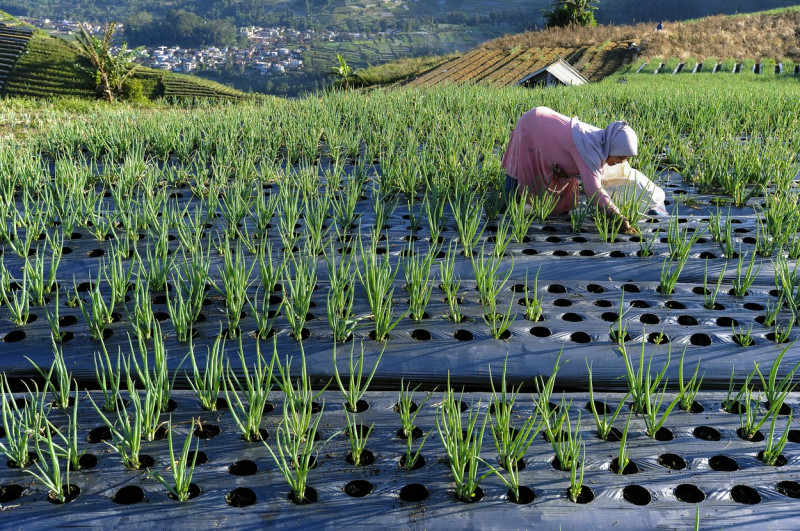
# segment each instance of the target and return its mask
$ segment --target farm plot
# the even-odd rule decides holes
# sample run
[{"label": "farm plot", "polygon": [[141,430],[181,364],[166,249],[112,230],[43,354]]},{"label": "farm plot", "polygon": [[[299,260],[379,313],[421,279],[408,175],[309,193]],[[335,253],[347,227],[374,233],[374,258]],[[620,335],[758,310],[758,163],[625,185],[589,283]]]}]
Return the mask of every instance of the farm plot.
[{"label": "farm plot", "polygon": [[[577,425],[577,412],[592,398],[581,394],[559,407],[560,389],[597,393],[625,413],[613,426],[622,433],[629,400],[644,396],[632,416],[631,459],[641,462],[643,480],[615,482],[593,494],[600,519],[618,519],[621,508],[639,518],[648,495],[665,523],[690,522],[696,509],[679,501],[703,502],[702,519],[720,502],[732,518],[762,518],[765,510],[790,511],[794,484],[779,485],[758,459],[759,451],[787,458],[787,482],[796,481],[791,424],[779,409],[797,407],[792,384],[800,354],[795,347],[800,245],[794,183],[798,134],[790,125],[799,110],[790,85],[776,79],[765,99],[763,83],[735,80],[742,93],[730,91],[730,76],[673,76],[663,81],[634,76],[627,81],[567,90],[528,91],[453,86],[435,90],[328,94],[320,98],[152,112],[116,108],[72,114],[50,108],[39,112],[38,129],[0,146],[2,229],[0,336],[7,413],[34,421],[45,396],[61,404],[59,433],[69,433],[64,412],[74,405],[93,416],[82,389],[106,404],[112,427],[126,423],[112,412],[122,400],[132,412],[146,410],[150,435],[165,421],[175,389],[173,449],[198,450],[188,435],[196,415],[220,427],[231,447],[229,463],[205,446],[211,464],[189,478],[163,441],[152,448],[158,471],[175,490],[197,483],[225,520],[231,513],[224,500],[282,499],[302,481],[278,448],[318,459],[318,468],[340,475],[345,437],[330,442],[334,458],[305,445],[313,421],[322,441],[344,429],[366,435],[339,416],[313,416],[311,401],[357,405],[367,387],[395,391],[409,383],[437,390],[438,408],[424,409],[425,427],[439,451],[424,479],[398,476],[392,456],[375,473],[393,477],[364,499],[371,515],[398,509],[408,519],[445,515],[479,524],[492,513],[473,509],[489,505],[503,515],[518,508],[505,500],[504,471],[486,480],[487,503],[463,505],[452,498],[473,499],[478,455],[492,464],[490,432],[473,438],[487,444],[458,457],[463,428],[483,430],[483,409],[460,415],[458,392],[524,385],[541,400],[520,403],[543,422],[561,407],[563,433],[592,434]],[[526,205],[499,192],[505,177],[498,161],[515,118],[533,104],[546,105],[600,124],[624,116],[643,139],[634,165],[659,178],[668,193],[669,217],[643,217],[634,198],[615,198],[641,234],[625,235],[584,204],[570,216],[552,217],[541,197]],[[549,440],[572,441],[561,457],[586,466],[554,473],[547,443],[532,445],[533,512],[567,518],[576,511],[566,489],[595,481],[619,450],[588,444],[585,458],[577,438],[553,433]],[[4,447],[23,462],[38,442],[42,469],[31,499],[20,502],[19,514],[47,505],[45,484],[72,454],[52,429],[42,431],[29,448],[8,446],[18,431],[6,415]],[[740,474],[723,483],[706,454],[679,448],[705,425],[730,439]],[[77,484],[110,519],[125,514],[112,509],[117,488],[91,472]],[[392,455],[392,399],[377,395],[376,450]],[[319,518],[327,518],[345,502],[344,480],[320,480]],[[250,410],[267,399],[294,405],[295,432]],[[236,458],[269,470],[256,487],[225,472]],[[133,482],[153,501],[170,504],[166,487],[140,473]],[[709,412],[703,422],[667,406],[692,395]],[[689,463],[681,478],[663,474],[658,456],[674,454]],[[424,484],[432,499],[409,506],[398,499],[410,483]],[[211,410],[225,394],[228,413],[202,413],[181,390],[191,388]],[[274,518],[288,525],[306,509],[287,501]],[[4,469],[5,491],[20,493],[33,485]],[[242,431],[257,439],[261,427],[271,435],[257,453],[239,440]],[[635,383],[649,371],[660,382],[645,392]],[[345,395],[316,395],[332,379],[340,387]],[[78,440],[104,424],[97,413],[90,429],[82,420]],[[650,442],[662,426],[676,441]],[[133,446],[116,441],[124,460]],[[748,447],[760,429],[765,445]],[[590,496],[577,486],[572,497],[586,501]],[[263,390],[272,382],[284,398]],[[26,109],[8,108],[9,121]]]}]

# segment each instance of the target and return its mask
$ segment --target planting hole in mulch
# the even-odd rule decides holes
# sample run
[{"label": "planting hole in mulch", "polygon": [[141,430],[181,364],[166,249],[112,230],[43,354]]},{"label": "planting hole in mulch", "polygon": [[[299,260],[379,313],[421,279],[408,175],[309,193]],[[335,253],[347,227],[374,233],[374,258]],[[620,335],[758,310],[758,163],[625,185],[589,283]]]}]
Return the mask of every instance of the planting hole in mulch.
[{"label": "planting hole in mulch", "polygon": [[[793,412],[792,411],[790,406],[784,402],[783,402],[778,409],[778,415],[782,415],[784,416],[789,415]],[[770,409],[772,404],[770,402],[766,402],[765,404],[765,408]]]},{"label": "planting hole in mulch", "polygon": [[410,337],[415,340],[420,341],[428,341],[432,339],[432,336],[430,332],[424,329],[416,329],[411,332]]},{"label": "planting hole in mulch", "polygon": [[88,444],[97,444],[106,441],[112,441],[112,435],[110,429],[106,426],[102,426],[93,429],[89,431],[87,438]]},{"label": "planting hole in mulch", "polygon": [[[368,466],[374,463],[375,459],[374,455],[371,451],[364,449],[361,454],[359,466]],[[349,452],[346,457],[346,461],[351,465],[355,465],[351,452]]]},{"label": "planting hole in mulch", "polygon": [[727,403],[723,402],[723,410],[728,413],[733,414],[740,415],[746,413],[746,408],[742,402],[738,401],[732,401]]},{"label": "planting hole in mulch", "polygon": [[790,430],[788,434],[787,441],[792,443],[799,444],[800,444],[800,430]]},{"label": "planting hole in mulch", "polygon": [[14,330],[2,336],[2,341],[6,343],[13,343],[21,341],[26,338],[26,333],[21,330]]},{"label": "planting hole in mulch", "polygon": [[594,256],[596,255],[595,251],[594,251],[590,249],[584,249],[579,252],[580,257],[581,256]]},{"label": "planting hole in mulch", "polygon": [[471,331],[461,329],[454,331],[453,336],[457,341],[471,341],[475,338]]},{"label": "planting hole in mulch", "polygon": [[613,305],[611,302],[603,299],[602,299],[595,301],[593,304],[598,307],[605,308],[612,307]]},{"label": "planting hole in mulch", "polygon": [[630,302],[630,307],[634,308],[645,309],[650,308],[651,304],[643,300],[634,300]]},{"label": "planting hole in mulch", "polygon": [[693,288],[692,287],[692,292],[697,295],[709,295],[711,294],[711,290],[707,288],[705,288],[701,286],[697,286]]},{"label": "planting hole in mulch", "polygon": [[[611,427],[607,436],[605,440],[608,442],[617,442],[621,441],[623,433],[619,429],[615,427]],[[596,432],[597,437],[602,440],[599,433],[600,432]]]},{"label": "planting hole in mulch", "polygon": [[646,313],[641,315],[639,319],[642,324],[649,325],[655,325],[660,323],[660,318],[654,314],[650,313]]},{"label": "planting hole in mulch", "polygon": [[426,463],[424,456],[418,455],[416,460],[413,466],[409,468],[406,465],[407,459],[407,455],[403,454],[400,458],[399,463],[400,467],[405,469],[412,470],[418,470],[424,467]]},{"label": "planting hole in mulch", "polygon": [[605,292],[605,290],[602,286],[595,284],[590,284],[586,286],[587,291],[591,293],[600,294]]},{"label": "planting hole in mulch", "polygon": [[62,501],[56,498],[53,494],[53,492],[48,493],[48,500],[52,503],[57,504],[68,503],[76,499],[79,495],[81,490],[79,486],[72,484],[63,485],[66,491],[65,499]]},{"label": "planting hole in mulch", "polygon": [[112,502],[123,505],[130,505],[142,502],[144,500],[145,494],[144,490],[140,487],[135,485],[129,485],[119,489],[112,497]]},{"label": "planting hole in mulch", "polygon": [[[556,455],[551,462],[553,469],[561,471],[570,471],[571,467],[563,465],[560,460]],[[578,462],[577,465],[578,469],[580,466],[580,462]]]},{"label": "planting hole in mulch", "polygon": [[532,248],[527,248],[522,250],[522,254],[528,256],[539,255],[538,251]]},{"label": "planting hole in mulch", "polygon": [[355,403],[355,409],[351,408],[346,402],[343,406],[348,412],[353,413],[361,413],[369,409],[369,404],[366,400],[360,399]]},{"label": "planting hole in mulch", "polygon": [[609,253],[609,257],[616,258],[622,258],[628,255],[625,254],[625,253],[619,250],[614,250]]},{"label": "planting hole in mulch", "polygon": [[[418,439],[424,435],[424,433],[422,429],[418,427],[414,427],[411,434],[413,440]],[[406,440],[407,436],[403,428],[400,428],[397,432],[397,437],[401,439]]]},{"label": "planting hole in mulch", "polygon": [[690,315],[682,315],[678,317],[678,324],[684,326],[695,326],[699,323],[696,318]]},{"label": "planting hole in mulch", "polygon": [[712,427],[706,426],[698,426],[693,430],[693,434],[695,438],[706,441],[720,441],[721,436],[720,432],[716,429]]},{"label": "planting hole in mulch", "polygon": [[[31,464],[38,461],[38,454],[29,450],[28,455],[28,463]],[[17,462],[13,460],[8,460],[6,465],[10,468],[15,468],[17,469],[21,468]]]},{"label": "planting hole in mulch", "polygon": [[626,283],[621,286],[622,291],[626,293],[639,293],[640,291],[639,287],[634,284]]},{"label": "planting hole in mulch", "polygon": [[[620,474],[627,475],[635,474],[639,472],[638,466],[634,462],[629,460],[625,467]],[[619,466],[619,462],[618,458],[614,458],[611,462],[609,466],[610,471],[616,474],[620,473]]]},{"label": "planting hole in mulch", "polygon": [[741,428],[737,428],[736,432],[739,437],[744,440],[755,443],[763,442],[765,438],[763,433],[759,429],[749,438],[746,437],[744,430],[740,427]]},{"label": "planting hole in mulch", "polygon": [[702,333],[695,333],[690,338],[690,343],[695,346],[710,346],[712,342],[711,338],[709,335]]},{"label": "planting hole in mulch", "polygon": [[139,454],[139,466],[136,470],[143,470],[151,468],[156,464],[154,458],[149,455],[145,454]]},{"label": "planting hole in mulch", "polygon": [[[409,412],[412,413],[416,412],[418,408],[419,407],[417,403],[412,401],[410,404],[409,408]],[[399,405],[397,402],[393,407],[393,411],[397,413],[401,412],[400,411]]]},{"label": "planting hole in mulch", "polygon": [[562,315],[562,320],[566,321],[567,322],[579,322],[583,321],[583,318],[579,315],[575,313],[566,313]]},{"label": "planting hole in mulch", "polygon": [[190,450],[187,455],[187,466],[191,466],[193,462],[197,466],[207,463],[209,459],[206,453],[202,451],[198,451]]},{"label": "planting hole in mulch", "polygon": [[76,316],[68,315],[60,316],[58,320],[59,326],[60,327],[73,326],[77,324],[78,320]]},{"label": "planting hole in mulch", "polygon": [[586,344],[591,342],[591,337],[585,332],[579,331],[574,333],[570,335],[570,340],[576,343],[582,344]]},{"label": "planting hole in mulch", "polygon": [[615,312],[604,312],[601,314],[601,318],[603,321],[610,322],[615,322],[619,320],[619,314]]},{"label": "planting hole in mulch", "polygon": [[478,485],[473,492],[471,498],[467,499],[463,499],[457,496],[456,495],[456,499],[461,502],[470,504],[477,503],[482,500],[485,496],[485,491]]},{"label": "planting hole in mulch", "polygon": [[721,455],[710,457],[709,462],[709,467],[713,470],[723,472],[736,472],[739,468],[738,463],[734,459],[727,456]]},{"label": "planting hole in mulch", "polygon": [[[580,492],[575,501],[575,503],[580,504],[587,504],[594,500],[594,494],[590,487],[583,485]],[[569,500],[569,493],[567,488],[567,496]]]},{"label": "planting hole in mulch", "polygon": [[[612,409],[604,402],[597,400],[593,401],[594,406],[594,410],[600,415],[607,415],[612,413]],[[584,406],[587,411],[592,411],[592,402],[587,402],[585,406]]]},{"label": "planting hole in mulch", "polygon": [[244,487],[238,487],[226,494],[226,502],[233,507],[241,508],[242,507],[247,507],[255,504],[257,500],[255,492],[252,489]]},{"label": "planting hole in mulch", "polygon": [[217,436],[221,433],[221,429],[219,426],[210,424],[205,424],[201,427],[195,428],[193,432],[193,436],[203,440],[207,440]]},{"label": "planting hole in mulch", "polygon": [[360,498],[366,496],[371,493],[374,487],[373,484],[366,480],[355,480],[346,484],[343,490],[348,496],[356,498]]},{"label": "planting hole in mulch", "polygon": [[658,460],[658,464],[663,467],[667,468],[671,470],[682,470],[686,468],[686,464],[685,460],[681,457],[675,454],[670,453],[666,453],[659,456]]},{"label": "planting hole in mulch", "polygon": [[300,333],[300,337],[298,338],[293,331],[289,333],[291,334],[290,335],[293,339],[298,340],[298,339],[303,340],[308,339],[310,336],[310,331],[306,328],[302,328]]},{"label": "planting hole in mulch", "polygon": [[720,327],[727,328],[738,327],[739,323],[737,320],[727,316],[722,316],[724,317],[719,317],[716,321],[716,325]]},{"label": "planting hole in mulch", "polygon": [[665,302],[665,307],[669,309],[676,310],[682,310],[686,308],[685,305],[677,301],[671,300]]},{"label": "planting hole in mulch", "polygon": [[[566,299],[556,299],[553,301],[553,305],[557,307],[571,307],[573,303],[570,300]],[[523,300],[523,304],[524,306],[524,302]]]},{"label": "planting hole in mulch", "polygon": [[19,485],[13,484],[9,484],[0,486],[0,503],[7,503],[19,499],[22,495],[25,489],[25,488]]},{"label": "planting hole in mulch", "polygon": [[559,249],[553,252],[553,256],[563,257],[565,256],[569,256],[569,252],[568,251]]},{"label": "planting hole in mulch", "polygon": [[741,504],[752,505],[759,504],[762,500],[761,496],[754,488],[744,485],[736,485],[731,490],[731,496],[734,501]]},{"label": "planting hole in mulch", "polygon": [[649,343],[657,344],[664,344],[669,342],[669,336],[662,332],[653,332],[648,335],[647,339]]},{"label": "planting hole in mulch", "polygon": [[706,497],[704,492],[696,486],[691,484],[681,484],[676,486],[674,490],[675,497],[682,502],[695,504],[703,501]]},{"label": "planting hole in mulch", "polygon": [[518,496],[515,495],[513,490],[509,489],[507,492],[506,498],[513,503],[521,505],[532,503],[535,499],[535,495],[534,491],[530,488],[525,486],[519,486],[518,489]]},{"label": "planting hole in mulch", "polygon": [[652,501],[652,497],[649,491],[645,488],[639,485],[629,485],[623,488],[623,499],[634,505],[643,506],[647,505]]},{"label": "planting hole in mulch", "polygon": [[785,337],[780,337],[776,336],[775,332],[768,332],[765,336],[765,338],[769,341],[776,342],[782,344],[789,342],[791,338],[787,336]]},{"label": "planting hole in mulch", "polygon": [[749,347],[755,345],[755,340],[752,336],[748,334],[744,334],[736,333],[731,336],[733,342],[742,347]]},{"label": "planting hole in mulch", "polygon": [[537,326],[530,329],[530,334],[536,337],[543,338],[549,337],[552,333],[550,329],[546,327]]},{"label": "planting hole in mulch", "polygon": [[257,465],[254,461],[246,459],[242,459],[235,462],[230,465],[228,470],[231,475],[238,476],[249,476],[257,474],[258,469]]},{"label": "planting hole in mulch", "polygon": [[429,497],[430,493],[424,485],[416,483],[412,483],[402,487],[399,492],[399,497],[402,501],[409,502],[414,502],[414,503],[423,501]]},{"label": "planting hole in mulch", "polygon": [[[787,458],[781,453],[776,459],[774,464],[771,466],[780,467],[785,466],[788,462]],[[760,461],[764,462],[764,452],[760,451],[757,456]]]},{"label": "planting hole in mulch", "polygon": [[[199,486],[194,483],[190,483],[188,491],[188,499],[193,499],[197,497],[201,494],[201,490]],[[167,495],[172,499],[177,501],[176,497],[171,493]]]},{"label": "planting hole in mulch", "polygon": [[670,441],[674,439],[674,435],[668,428],[662,427],[656,431],[654,439],[661,442],[666,442]]},{"label": "planting hole in mulch", "polygon": [[514,293],[526,293],[526,285],[522,284],[515,284],[511,286],[510,290]]},{"label": "planting hole in mulch", "polygon": [[563,285],[557,284],[552,284],[547,287],[547,292],[553,294],[562,294],[566,293],[566,289]]},{"label": "planting hole in mulch", "polygon": [[704,407],[698,402],[697,401],[693,401],[688,410],[684,410],[681,408],[684,411],[694,414],[699,414],[703,412],[704,412]]},{"label": "planting hole in mulch", "polygon": [[89,470],[97,466],[98,462],[97,458],[94,454],[84,453],[79,459],[79,470]]},{"label": "planting hole in mulch", "polygon": [[782,481],[777,484],[776,488],[778,492],[788,497],[795,499],[800,499],[800,483],[793,481]]},{"label": "planting hole in mulch", "polygon": [[753,303],[751,302],[749,303],[745,303],[743,306],[744,309],[752,311],[764,311],[765,307],[757,303]]}]

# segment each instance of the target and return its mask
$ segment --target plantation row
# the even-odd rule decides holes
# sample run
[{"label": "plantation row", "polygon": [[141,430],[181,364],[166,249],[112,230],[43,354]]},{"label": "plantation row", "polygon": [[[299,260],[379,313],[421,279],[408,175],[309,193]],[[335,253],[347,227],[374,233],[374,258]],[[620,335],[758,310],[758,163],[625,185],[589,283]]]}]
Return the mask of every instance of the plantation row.
[{"label": "plantation row", "polygon": [[[247,443],[263,443],[277,472],[287,481],[291,500],[298,505],[316,502],[316,493],[308,484],[325,445],[342,433],[349,443],[347,461],[355,467],[372,465],[376,455],[367,449],[370,441],[403,440],[405,448],[398,465],[411,472],[432,462],[429,443],[422,458],[423,447],[435,429],[458,501],[472,503],[484,497],[480,485],[491,474],[507,487],[509,501],[529,504],[535,496],[524,482],[536,482],[536,474],[548,475],[534,463],[551,463],[552,468],[570,474],[565,496],[574,502],[589,503],[595,495],[584,481],[584,470],[593,469],[593,484],[598,484],[597,471],[604,469],[610,448],[616,457],[606,466],[614,474],[627,475],[640,471],[633,459],[653,459],[652,451],[677,449],[676,434],[704,442],[704,452],[726,452],[709,460],[710,470],[732,472],[758,448],[757,459],[769,467],[784,467],[790,462],[783,450],[800,442],[799,430],[793,430],[789,400],[797,365],[783,378],[777,378],[783,354],[767,370],[753,369],[741,387],[730,386],[715,415],[716,399],[702,405],[700,364],[693,371],[680,360],[680,392],[666,394],[666,366],[654,368],[642,352],[631,356],[622,345],[621,371],[627,394],[595,396],[590,376],[588,396],[556,397],[556,377],[565,363],[557,360],[548,377],[535,377],[532,401],[520,398],[520,388],[507,385],[505,368],[491,381],[487,407],[469,403],[447,383],[443,394],[426,393],[403,382],[395,405],[370,403],[367,392],[382,355],[368,368],[362,347],[358,355],[353,344],[346,364],[332,351],[336,377],[329,382],[333,392],[314,391],[302,353],[298,369],[274,347],[269,362],[261,353],[247,361],[241,346],[238,355],[244,371],[241,377],[231,370],[224,340],[219,339],[201,360],[192,348],[187,356],[191,363],[184,374],[203,410],[199,412],[185,394],[172,394],[177,375],[170,376],[165,349],[156,347],[153,357],[144,342],[125,357],[120,352],[114,361],[107,351],[95,353],[98,389],[82,399],[59,347],[55,347],[52,367],[38,368],[44,384],[23,383],[26,393],[12,394],[9,380],[1,379],[3,428],[0,432],[0,449],[9,460],[9,466],[31,475],[50,491],[51,502],[69,502],[79,494],[70,481],[70,471],[89,470],[97,465],[97,457],[87,453],[88,445],[105,441],[118,455],[125,470],[145,470],[180,503],[197,495],[201,489],[192,482],[195,467],[209,459],[198,443],[221,435],[221,423]],[[152,441],[167,438],[172,482],[163,478],[150,454]],[[659,466],[675,471],[686,469],[687,461],[669,450],[658,457]],[[706,495],[696,487],[674,492],[678,500],[699,503]],[[735,502],[749,504],[760,503],[760,495],[751,487],[732,495]],[[344,418],[325,413],[325,398],[330,403],[342,402]],[[688,416],[705,412],[705,424],[687,427]],[[172,442],[180,425],[190,424],[181,444]],[[595,424],[588,431],[581,426],[581,415],[589,412]],[[376,412],[382,432],[374,432],[368,421]],[[722,439],[721,430],[730,438],[724,448],[710,444]],[[668,420],[673,413],[683,421],[671,430]],[[482,449],[487,438],[494,442],[495,453]],[[587,458],[586,445],[604,456]],[[393,409],[399,420],[387,422],[386,414]],[[780,492],[798,498],[796,486]],[[631,503],[645,505],[651,500],[645,488],[644,501]],[[280,416],[269,415],[280,402]],[[754,392],[757,380],[764,392]],[[108,474],[120,473],[105,465]]]}]

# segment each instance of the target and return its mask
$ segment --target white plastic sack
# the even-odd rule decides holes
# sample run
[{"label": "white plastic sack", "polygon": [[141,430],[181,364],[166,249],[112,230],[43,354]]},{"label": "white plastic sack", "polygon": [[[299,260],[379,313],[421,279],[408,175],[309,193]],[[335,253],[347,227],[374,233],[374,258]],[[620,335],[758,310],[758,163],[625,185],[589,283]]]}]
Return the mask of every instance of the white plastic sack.
[{"label": "white plastic sack", "polygon": [[606,167],[605,171],[602,177],[602,185],[615,202],[619,200],[627,200],[631,198],[636,198],[640,204],[640,211],[645,213],[649,210],[663,208],[666,193],[641,172],[632,168],[626,160],[624,163]]}]

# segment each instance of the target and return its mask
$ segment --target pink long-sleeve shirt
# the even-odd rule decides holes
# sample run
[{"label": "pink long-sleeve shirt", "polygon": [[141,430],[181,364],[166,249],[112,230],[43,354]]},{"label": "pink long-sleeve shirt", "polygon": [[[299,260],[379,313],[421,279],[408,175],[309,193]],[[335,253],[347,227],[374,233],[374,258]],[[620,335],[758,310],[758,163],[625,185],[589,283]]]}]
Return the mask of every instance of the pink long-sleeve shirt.
[{"label": "pink long-sleeve shirt", "polygon": [[[546,107],[537,107],[528,111],[519,118],[503,158],[502,165],[509,176],[518,180],[520,186],[526,187],[531,194],[543,194],[546,190],[560,197],[553,213],[564,213],[575,207],[578,199],[579,179],[583,184],[584,190],[598,208],[602,208],[610,212],[618,211],[611,199],[602,186],[601,181],[605,165],[595,170],[590,169],[581,156],[572,138],[570,118]],[[572,178],[561,178],[553,175],[552,167],[555,162]]]}]

